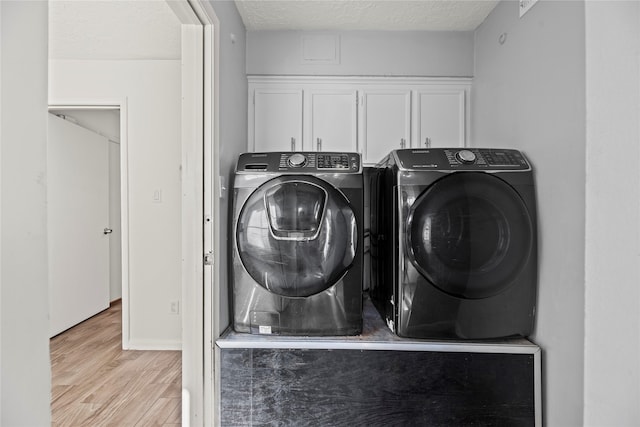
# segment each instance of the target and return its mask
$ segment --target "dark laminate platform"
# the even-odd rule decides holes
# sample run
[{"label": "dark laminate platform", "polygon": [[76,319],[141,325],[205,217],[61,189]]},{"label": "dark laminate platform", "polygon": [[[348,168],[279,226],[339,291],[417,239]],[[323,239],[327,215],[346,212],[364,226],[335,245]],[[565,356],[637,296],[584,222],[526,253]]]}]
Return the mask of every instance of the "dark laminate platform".
[{"label": "dark laminate platform", "polygon": [[370,303],[366,300],[363,335],[351,337],[296,337],[238,334],[229,329],[216,343],[218,381],[218,420],[222,426],[235,425],[377,425],[382,426],[407,425],[459,426],[464,425],[528,426],[540,424],[540,349],[528,340],[520,339],[476,342],[412,340],[400,338],[391,333]]}]

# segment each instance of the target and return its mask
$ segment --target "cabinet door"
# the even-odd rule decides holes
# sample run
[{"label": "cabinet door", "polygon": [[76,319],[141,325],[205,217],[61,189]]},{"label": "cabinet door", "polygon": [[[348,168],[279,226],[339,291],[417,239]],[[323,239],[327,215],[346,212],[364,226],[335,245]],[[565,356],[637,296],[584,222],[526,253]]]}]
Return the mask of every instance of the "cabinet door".
[{"label": "cabinet door", "polygon": [[305,92],[307,109],[306,120],[307,137],[305,141],[305,150],[314,151],[338,151],[343,152],[350,151],[357,152],[357,90],[342,90],[320,91],[314,90]]},{"label": "cabinet door", "polygon": [[258,152],[265,151],[302,151],[302,125],[303,115],[302,104],[303,94],[302,90],[288,89],[254,89],[253,103],[249,110],[254,113],[249,117],[250,123],[249,129],[253,131],[249,136],[249,150]]},{"label": "cabinet door", "polygon": [[365,164],[374,164],[379,161],[393,149],[409,147],[411,115],[411,92],[407,90],[370,90],[362,92],[361,131],[360,146]]},{"label": "cabinet door", "polygon": [[465,128],[466,118],[465,91],[462,89],[446,91],[416,91],[415,121],[417,128],[414,134],[416,138],[412,143],[412,147],[453,147],[465,145]]}]

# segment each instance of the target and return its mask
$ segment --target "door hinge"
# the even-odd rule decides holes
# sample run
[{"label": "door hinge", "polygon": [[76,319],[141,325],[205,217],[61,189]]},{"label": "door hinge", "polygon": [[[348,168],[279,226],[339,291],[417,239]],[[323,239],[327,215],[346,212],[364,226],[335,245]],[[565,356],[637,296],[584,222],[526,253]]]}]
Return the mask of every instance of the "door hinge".
[{"label": "door hinge", "polygon": [[205,265],[213,265],[214,263],[214,256],[211,250],[210,252],[205,253],[203,259],[204,266]]}]

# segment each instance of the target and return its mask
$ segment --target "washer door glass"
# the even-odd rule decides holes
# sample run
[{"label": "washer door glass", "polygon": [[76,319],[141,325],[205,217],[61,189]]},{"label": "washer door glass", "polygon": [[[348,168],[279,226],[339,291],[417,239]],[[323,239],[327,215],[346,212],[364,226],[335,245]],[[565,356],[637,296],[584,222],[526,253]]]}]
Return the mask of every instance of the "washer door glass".
[{"label": "washer door glass", "polygon": [[533,243],[533,225],[525,204],[517,192],[503,180],[490,174],[469,172],[452,174],[437,181],[420,195],[410,209],[406,226],[408,257],[420,273],[442,291],[457,297],[472,299],[486,298],[497,294],[508,288],[529,260]]},{"label": "washer door glass", "polygon": [[253,192],[247,200],[238,218],[236,232],[237,248],[244,267],[254,280],[270,292],[287,297],[305,297],[319,293],[333,286],[344,274],[354,261],[357,242],[357,226],[354,213],[344,195],[326,182],[311,176],[284,176],[268,181]]}]

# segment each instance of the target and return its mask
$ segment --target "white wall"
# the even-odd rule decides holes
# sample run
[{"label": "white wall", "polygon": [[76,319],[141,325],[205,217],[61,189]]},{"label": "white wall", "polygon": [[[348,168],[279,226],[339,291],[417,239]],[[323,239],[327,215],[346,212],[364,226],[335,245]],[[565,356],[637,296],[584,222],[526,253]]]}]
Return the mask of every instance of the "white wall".
[{"label": "white wall", "polygon": [[229,304],[229,287],[227,263],[229,221],[228,216],[229,205],[232,199],[231,178],[239,154],[247,149],[247,83],[245,67],[246,55],[245,28],[233,2],[221,0],[210,2],[220,23],[219,36],[219,94],[218,117],[219,163],[214,166],[226,185],[227,189],[221,198],[215,232],[218,236],[219,246],[216,250],[216,272],[220,304],[217,311],[219,331],[214,331],[217,337],[229,324],[230,319]]},{"label": "white wall", "polygon": [[[356,75],[395,76],[432,76],[465,77],[473,75],[473,32],[378,31],[305,32],[301,31],[250,31],[247,35],[247,74],[320,75]],[[303,63],[303,48],[302,37],[311,34],[337,35],[339,40],[339,63],[333,64]]]},{"label": "white wall", "polygon": [[[543,350],[543,406],[545,426],[582,426],[583,407],[584,298],[585,156],[585,49],[584,2],[568,1],[539,1],[521,20],[518,16],[518,2],[503,0],[475,32],[475,67],[472,103],[472,146],[514,147],[523,150],[533,164],[536,179],[539,217],[539,288],[537,322],[533,339]],[[506,34],[506,43],[499,44],[500,34]]]},{"label": "white wall", "polygon": [[584,426],[640,426],[640,235],[640,176],[638,172],[640,153],[640,8],[639,2],[617,1],[601,2],[589,1],[585,4],[586,20],[586,75],[587,139],[586,162],[587,183],[586,188],[586,312],[585,317]]},{"label": "white wall", "polygon": [[[132,60],[112,61],[52,60],[50,64],[50,102],[59,103],[65,100],[82,100],[127,99],[128,165],[127,169],[129,198],[128,222],[129,226],[129,307],[130,317],[129,340],[130,348],[181,349],[181,316],[169,313],[170,302],[181,300],[181,143],[180,139],[181,101],[180,60]],[[162,203],[154,202],[153,197],[157,190],[162,191]]]},{"label": "white wall", "polygon": [[46,206],[47,75],[47,1],[1,1],[0,7],[0,241],[0,426],[50,426],[50,365],[49,361]]}]

